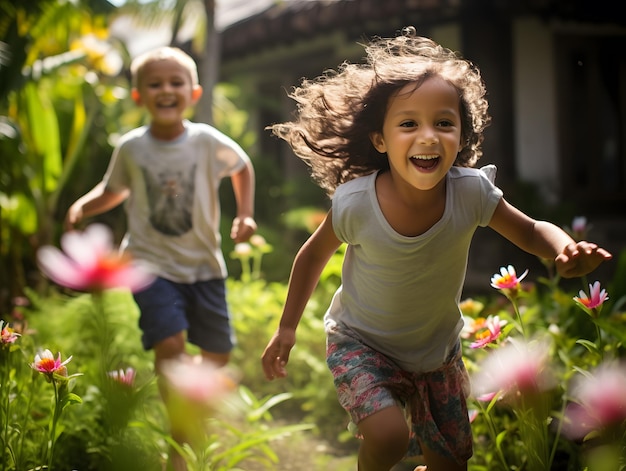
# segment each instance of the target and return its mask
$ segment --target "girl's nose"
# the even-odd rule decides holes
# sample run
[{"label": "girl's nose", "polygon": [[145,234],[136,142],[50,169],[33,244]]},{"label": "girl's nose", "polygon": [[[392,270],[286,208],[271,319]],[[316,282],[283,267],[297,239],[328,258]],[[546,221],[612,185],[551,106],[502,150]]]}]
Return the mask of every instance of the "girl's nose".
[{"label": "girl's nose", "polygon": [[438,143],[438,137],[435,131],[430,127],[422,127],[419,133],[417,138],[420,144],[432,145]]}]

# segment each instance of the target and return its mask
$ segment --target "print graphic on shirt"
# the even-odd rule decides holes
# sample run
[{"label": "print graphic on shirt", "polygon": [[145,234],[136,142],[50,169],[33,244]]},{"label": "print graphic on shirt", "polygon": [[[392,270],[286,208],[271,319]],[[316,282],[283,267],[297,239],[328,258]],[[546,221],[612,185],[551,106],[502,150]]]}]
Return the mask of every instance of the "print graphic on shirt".
[{"label": "print graphic on shirt", "polygon": [[178,236],[188,232],[192,227],[192,211],[195,186],[194,178],[196,166],[195,163],[186,174],[181,170],[163,170],[147,167],[142,167],[146,184],[146,188],[150,211],[150,222],[155,229],[165,235]]}]

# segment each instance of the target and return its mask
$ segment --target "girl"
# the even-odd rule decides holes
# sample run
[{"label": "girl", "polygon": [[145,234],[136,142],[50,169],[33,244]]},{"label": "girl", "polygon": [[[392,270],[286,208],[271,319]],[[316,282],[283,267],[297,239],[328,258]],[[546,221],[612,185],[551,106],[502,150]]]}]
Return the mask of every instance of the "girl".
[{"label": "girl", "polygon": [[332,206],[324,221],[298,252],[292,270],[286,302],[279,326],[263,353],[262,364],[266,378],[284,377],[298,322],[327,261],[343,242],[347,245],[341,283],[325,316],[327,359],[342,406],[347,410],[362,439],[358,457],[359,471],[388,471],[408,453],[423,455],[429,471],[465,470],[472,453],[472,439],[466,404],[468,379],[461,357],[459,334],[463,323],[458,305],[465,274],[470,242],[477,226],[489,226],[522,249],[537,256],[554,259],[560,276],[575,277],[589,273],[612,255],[590,242],[576,242],[554,224],[533,220],[509,204],[493,182],[495,167],[481,170],[471,168],[481,155],[480,145],[489,120],[485,90],[479,71],[468,61],[426,38],[416,37],[414,28],[407,28],[395,39],[375,39],[366,48],[368,62],[364,65],[345,64],[337,71],[304,83],[291,94],[298,104],[296,121],[271,126],[272,131],[290,144],[296,154],[310,165],[314,179],[332,196]]}]

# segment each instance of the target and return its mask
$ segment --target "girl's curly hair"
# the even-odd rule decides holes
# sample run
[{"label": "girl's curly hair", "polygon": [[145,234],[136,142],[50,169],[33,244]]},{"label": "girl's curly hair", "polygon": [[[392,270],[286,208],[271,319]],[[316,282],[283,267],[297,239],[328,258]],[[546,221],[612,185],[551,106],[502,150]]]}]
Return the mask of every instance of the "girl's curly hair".
[{"label": "girl's curly hair", "polygon": [[274,134],[288,142],[295,154],[310,166],[312,179],[331,196],[337,186],[356,177],[389,168],[388,159],[374,148],[369,137],[373,131],[381,132],[389,99],[408,83],[415,83],[417,87],[429,77],[438,76],[452,84],[458,92],[462,123],[461,138],[464,146],[457,156],[455,166],[472,167],[483,153],[480,148],[484,130],[490,120],[484,85],[479,70],[470,62],[459,55],[427,38],[416,36],[414,27],[407,27],[396,38],[375,38],[365,47],[367,60],[365,64],[344,63],[335,71],[331,70],[312,80],[305,79],[289,96],[295,100],[297,105],[294,121],[272,125],[268,127]]}]

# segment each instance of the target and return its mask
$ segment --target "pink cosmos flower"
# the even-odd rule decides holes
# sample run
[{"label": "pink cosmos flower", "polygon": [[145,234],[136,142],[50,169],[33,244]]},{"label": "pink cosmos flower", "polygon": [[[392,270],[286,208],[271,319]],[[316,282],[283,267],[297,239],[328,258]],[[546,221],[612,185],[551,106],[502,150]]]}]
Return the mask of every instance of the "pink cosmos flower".
[{"label": "pink cosmos flower", "polygon": [[162,368],[162,372],[171,390],[175,392],[182,398],[190,403],[210,405],[218,402],[235,389],[236,383],[232,376],[228,375],[225,369],[216,367],[210,363],[203,361],[185,361],[171,360],[164,364]]},{"label": "pink cosmos flower", "polygon": [[604,302],[609,299],[605,289],[600,290],[601,286],[598,280],[593,285],[589,283],[589,296],[581,289],[578,297],[573,298],[574,301],[593,318],[597,318],[599,315]]},{"label": "pink cosmos flower", "polygon": [[565,435],[572,439],[578,439],[582,438],[592,431],[599,431],[605,428],[623,424],[626,420],[626,363],[603,364],[591,375],[580,376],[574,387],[572,396],[575,402],[569,404],[566,410],[563,431]]},{"label": "pink cosmos flower", "polygon": [[572,226],[573,231],[581,233],[585,231],[587,227],[587,218],[583,216],[578,216],[573,219]]},{"label": "pink cosmos flower", "polygon": [[0,320],[0,344],[1,346],[13,344],[17,339],[21,335],[15,332],[11,327],[2,320]]},{"label": "pink cosmos flower", "polygon": [[488,392],[490,393],[485,393],[480,395],[476,397],[477,400],[481,402],[491,402],[498,394],[498,392]]},{"label": "pink cosmos flower", "polygon": [[225,399],[236,389],[236,382],[227,372],[226,368],[219,368],[210,363],[194,358],[194,361],[172,360],[167,361],[161,366],[160,370],[164,378],[167,389],[167,407],[170,412],[170,425],[173,434],[186,437],[185,440],[193,446],[199,446],[208,432],[207,427],[208,423],[206,419],[214,415],[217,410],[222,410],[226,404]]},{"label": "pink cosmos flower", "polygon": [[37,253],[39,264],[44,274],[57,283],[66,287],[80,291],[100,291],[108,289],[125,287],[135,291],[143,289],[153,281],[154,276],[145,269],[133,263],[129,257],[119,253],[113,246],[113,234],[109,228],[101,224],[92,224],[82,232],[73,231],[64,234],[61,239],[61,245],[65,253],[52,246],[43,246]]},{"label": "pink cosmos flower", "polygon": [[585,240],[589,227],[587,223],[587,218],[583,216],[578,216],[573,218],[570,235],[577,241]]},{"label": "pink cosmos flower", "polygon": [[549,345],[544,342],[535,341],[526,343],[510,337],[507,345],[492,352],[481,365],[479,371],[472,379],[472,392],[478,397],[499,392],[506,396],[513,397],[518,393],[525,394],[537,393],[549,390],[556,384],[549,363]]},{"label": "pink cosmos flower", "polygon": [[130,367],[125,370],[122,369],[108,372],[108,376],[117,382],[123,385],[128,386],[132,386],[135,380],[136,372],[133,368]]},{"label": "pink cosmos flower", "polygon": [[31,365],[31,368],[45,375],[50,379],[52,378],[55,373],[62,376],[67,376],[67,372],[65,365],[70,362],[72,358],[71,356],[63,362],[61,362],[61,355],[59,352],[56,360],[50,350],[46,349],[37,354],[36,355],[34,361]]},{"label": "pink cosmos flower", "polygon": [[489,316],[486,320],[484,325],[485,329],[476,333],[475,336],[476,340],[470,344],[470,348],[483,348],[489,344],[495,342],[499,337],[501,333],[501,329],[506,323],[506,321],[501,321],[499,316]]},{"label": "pink cosmos flower", "polygon": [[528,275],[528,269],[520,276],[518,277],[515,269],[512,265],[508,265],[508,267],[501,267],[499,274],[494,274],[491,279],[491,286],[495,288],[507,292],[519,290],[520,282]]}]

